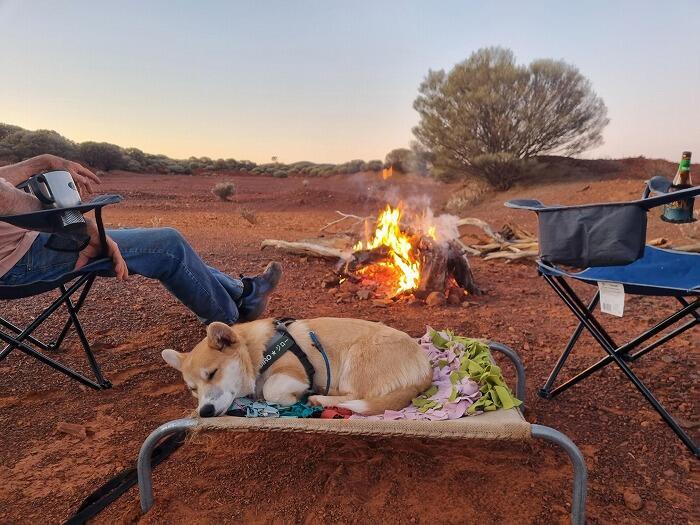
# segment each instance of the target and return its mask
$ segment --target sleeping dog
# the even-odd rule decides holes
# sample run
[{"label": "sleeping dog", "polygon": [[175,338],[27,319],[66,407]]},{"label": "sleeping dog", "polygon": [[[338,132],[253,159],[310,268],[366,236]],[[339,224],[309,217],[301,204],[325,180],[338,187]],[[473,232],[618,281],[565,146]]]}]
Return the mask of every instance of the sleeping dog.
[{"label": "sleeping dog", "polygon": [[[230,326],[217,322],[208,325],[207,335],[189,354],[167,349],[162,352],[163,359],[171,366],[180,371],[193,396],[198,399],[198,410],[201,417],[223,415],[236,397],[249,396],[285,406],[292,405],[311,392],[307,402],[314,405],[340,407],[365,415],[382,413],[385,409],[398,410],[409,405],[411,400],[429,387],[432,379],[432,371],[428,358],[414,339],[402,332],[379,323],[356,319],[334,318],[317,318],[292,322],[286,329],[290,341],[298,347],[296,353],[287,351],[278,356],[270,345],[280,333],[275,319],[266,319]],[[327,356],[331,380],[327,383],[327,365],[322,352],[314,345],[313,334]]]}]

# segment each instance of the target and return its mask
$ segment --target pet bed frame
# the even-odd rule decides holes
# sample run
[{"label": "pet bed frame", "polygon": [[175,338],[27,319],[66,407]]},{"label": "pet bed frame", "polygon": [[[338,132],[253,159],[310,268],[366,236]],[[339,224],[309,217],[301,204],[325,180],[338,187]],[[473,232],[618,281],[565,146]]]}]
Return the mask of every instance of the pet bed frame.
[{"label": "pet bed frame", "polygon": [[[290,432],[352,435],[417,437],[439,439],[476,439],[521,441],[539,438],[558,444],[568,455],[573,467],[573,490],[571,514],[571,522],[575,525],[583,525],[585,521],[585,506],[587,486],[587,471],[583,455],[573,442],[564,434],[550,427],[529,423],[524,419],[521,408],[501,409],[476,416],[438,422],[405,420],[393,421],[356,419],[346,420],[307,419],[289,418],[251,418],[230,416],[207,418],[194,417],[174,420],[161,425],[146,438],[139,453],[137,467],[141,509],[145,514],[154,504],[152,480],[152,455],[158,443],[169,436],[188,431],[213,429],[240,432]],[[519,356],[510,348],[499,343],[489,342],[490,349],[504,354],[513,364],[517,372],[516,394],[519,399],[525,400],[525,371]]]}]

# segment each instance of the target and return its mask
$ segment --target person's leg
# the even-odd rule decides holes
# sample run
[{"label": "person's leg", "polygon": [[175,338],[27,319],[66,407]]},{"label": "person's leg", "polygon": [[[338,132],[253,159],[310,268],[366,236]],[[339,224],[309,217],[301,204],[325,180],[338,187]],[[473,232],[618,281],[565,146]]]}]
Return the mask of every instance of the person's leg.
[{"label": "person's leg", "polygon": [[[241,305],[243,315],[240,320],[252,320],[262,313],[271,292],[275,287],[281,274],[281,268],[276,264],[271,264],[263,275],[252,278],[236,279],[206,265],[178,231],[171,228],[154,228],[150,229],[132,229],[108,230],[108,235],[117,243],[131,273],[159,280],[163,285],[206,324],[217,320],[231,325],[240,318],[237,303]],[[58,252],[44,247],[50,234],[41,233],[27,254],[0,281],[4,284],[25,284],[41,280],[54,280],[73,269],[78,255],[74,252]],[[94,262],[87,265],[83,270],[96,270],[105,275],[112,275],[111,262]]]},{"label": "person's leg", "polygon": [[[207,324],[216,321],[232,324],[237,321],[239,316],[236,301],[240,296],[243,286],[239,281],[238,287],[233,278],[224,279],[220,271],[218,278],[202,260],[178,231],[171,228],[154,228],[150,229],[132,229],[110,230],[106,233],[117,243],[130,272],[161,281],[170,292]],[[227,282],[225,287],[221,281]]]},{"label": "person's leg", "polygon": [[243,294],[244,286],[242,280],[233,277],[211,266],[207,266],[210,272],[227,291],[232,298],[237,302],[240,300]]}]

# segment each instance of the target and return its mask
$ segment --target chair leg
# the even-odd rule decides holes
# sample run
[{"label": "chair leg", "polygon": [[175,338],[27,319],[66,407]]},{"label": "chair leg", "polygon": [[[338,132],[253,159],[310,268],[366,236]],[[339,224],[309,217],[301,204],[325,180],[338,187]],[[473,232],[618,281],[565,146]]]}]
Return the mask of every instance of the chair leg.
[{"label": "chair leg", "polygon": [[[73,325],[74,326],[91,368],[98,382],[102,388],[109,388],[112,386],[110,382],[103,377],[101,370],[97,362],[77,315],[77,311],[74,307],[69,297],[67,297],[65,303],[68,312]],[[86,285],[86,287],[90,286],[95,277],[93,275]],[[62,284],[61,288],[65,293],[65,288]]]},{"label": "chair leg", "polygon": [[30,347],[21,341],[15,339],[0,331],[0,339],[13,346],[13,348],[22,352],[29,356],[34,358],[56,370],[81,383],[96,390],[102,390],[104,386],[90,379],[78,372]]},{"label": "chair leg", "polygon": [[[38,317],[16,336],[12,336],[0,331],[0,339],[7,343],[0,353],[0,361],[7,357],[12,350],[17,349],[80,382],[95,389],[102,389],[111,387],[111,383],[103,377],[77,316],[77,311],[73,306],[69,297],[85,284],[94,280],[96,274],[88,274],[79,278],[69,287],[61,286],[61,295],[42,312]],[[75,327],[91,368],[98,382],[96,382],[68,367],[32,348],[26,344],[25,340],[32,342],[31,334],[37,328],[63,304],[68,310],[70,322]]]},{"label": "chair leg", "polygon": [[[657,333],[686,316],[696,311],[700,306],[700,298],[689,304],[634,340],[618,348],[612,346],[605,332],[595,318],[586,311],[585,306],[570,287],[564,282],[555,283],[545,276],[560,297],[602,347],[608,356],[574,378],[549,393],[554,395],[572,386],[600,368],[612,362],[616,364],[671,428],[686,446],[696,457],[700,457],[698,447],[690,437],[678,424],[653,395],[643,382],[634,373],[622,357],[626,353]],[[681,327],[675,331],[681,330],[685,327]]]},{"label": "chair leg", "polygon": [[[73,323],[72,318],[69,316],[61,331],[55,340],[48,345],[50,350],[56,350],[59,348],[67,334],[70,327]],[[96,276],[92,276],[86,283],[78,299],[74,308],[76,313],[77,314],[81,308],[90,290]],[[72,306],[72,301],[68,296],[65,303],[67,307]],[[66,290],[63,285],[61,287],[62,291]]]},{"label": "chair leg", "polygon": [[[552,397],[551,392],[552,387],[565,363],[584,329],[584,323],[580,321],[577,327],[568,342],[563,352],[545,383],[538,391],[539,396],[547,399]],[[587,311],[590,315],[597,305],[599,300],[599,292],[596,292],[587,307]]]}]

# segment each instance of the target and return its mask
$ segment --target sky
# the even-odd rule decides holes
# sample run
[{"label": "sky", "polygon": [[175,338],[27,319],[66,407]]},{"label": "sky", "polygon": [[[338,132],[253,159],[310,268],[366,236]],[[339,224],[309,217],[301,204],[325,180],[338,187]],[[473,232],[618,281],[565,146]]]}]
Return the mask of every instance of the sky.
[{"label": "sky", "polygon": [[539,58],[562,59],[578,67],[607,105],[610,122],[604,133],[605,144],[581,156],[611,158],[641,155],[678,161],[683,150],[700,151],[700,1],[513,1],[391,0],[181,1],[80,1],[0,0],[0,121],[32,129],[53,129],[76,141],[105,141],[180,158],[203,156],[269,161],[275,155],[282,161],[342,162],[352,159],[382,159],[390,149],[409,146],[418,117],[412,106],[419,84],[429,69],[449,69],[481,47],[500,45],[512,49],[520,63]]}]

